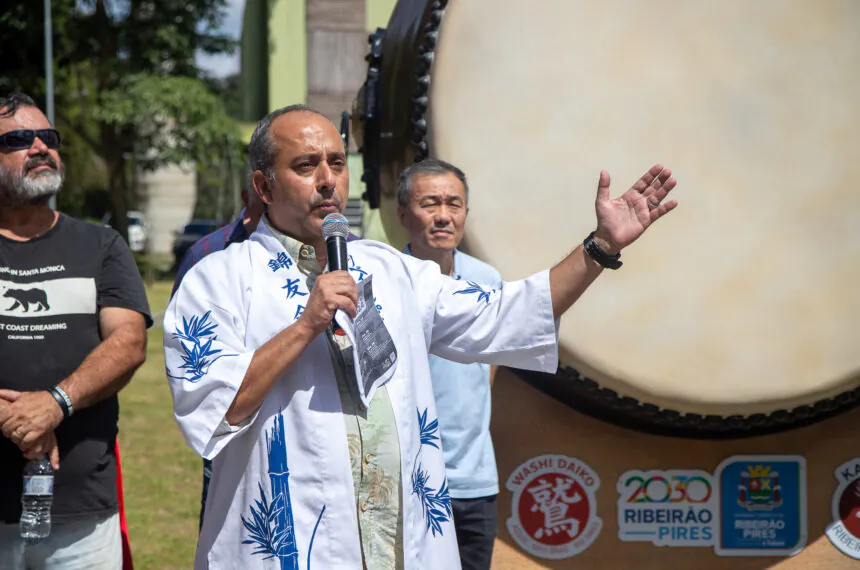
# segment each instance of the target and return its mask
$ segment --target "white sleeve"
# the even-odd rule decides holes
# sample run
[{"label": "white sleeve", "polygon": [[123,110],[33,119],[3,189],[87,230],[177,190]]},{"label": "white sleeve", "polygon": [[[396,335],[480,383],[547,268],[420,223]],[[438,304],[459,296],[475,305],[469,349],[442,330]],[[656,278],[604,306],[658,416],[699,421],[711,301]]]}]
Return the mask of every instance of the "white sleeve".
[{"label": "white sleeve", "polygon": [[553,318],[548,269],[518,281],[500,283],[496,288],[474,282],[449,278],[431,270],[436,264],[409,265],[421,275],[413,275],[412,279],[419,300],[430,304],[425,322],[431,322],[428,338],[429,352],[446,359],[462,363],[478,362],[555,373],[558,366],[558,322]]},{"label": "white sleeve", "polygon": [[[233,439],[245,431],[255,418],[256,414],[239,425],[224,430],[226,414],[243,380],[254,353],[245,346],[245,311],[243,299],[243,285],[224,273],[214,278],[222,264],[209,264],[205,258],[188,273],[168,306],[164,319],[164,342],[166,371],[174,403],[174,414],[188,445],[207,460],[213,458]],[[237,275],[232,269],[229,275]]]}]

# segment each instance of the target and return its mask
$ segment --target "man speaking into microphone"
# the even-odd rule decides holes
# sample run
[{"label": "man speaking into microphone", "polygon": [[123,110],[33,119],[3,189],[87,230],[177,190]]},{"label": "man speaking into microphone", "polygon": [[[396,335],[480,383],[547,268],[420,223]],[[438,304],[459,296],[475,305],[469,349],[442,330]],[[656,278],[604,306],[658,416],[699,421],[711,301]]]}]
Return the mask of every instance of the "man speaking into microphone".
[{"label": "man speaking into microphone", "polygon": [[177,420],[190,447],[213,462],[213,474],[194,568],[255,569],[363,568],[448,569],[460,567],[428,361],[429,352],[457,362],[482,362],[555,373],[557,366],[556,321],[606,267],[619,268],[619,252],[677,204],[664,199],[675,184],[668,170],[656,165],[619,198],[610,199],[608,174],[600,173],[596,200],[597,228],[568,257],[553,268],[494,289],[441,275],[438,264],[418,260],[377,242],[366,240],[349,243],[346,270],[329,266],[322,224],[329,214],[341,212],[346,204],[349,180],[344,143],[333,123],[306,106],[291,106],[274,111],[259,123],[248,146],[253,185],[268,209],[251,239],[206,257],[188,273],[170,303],[164,319],[166,365]]}]

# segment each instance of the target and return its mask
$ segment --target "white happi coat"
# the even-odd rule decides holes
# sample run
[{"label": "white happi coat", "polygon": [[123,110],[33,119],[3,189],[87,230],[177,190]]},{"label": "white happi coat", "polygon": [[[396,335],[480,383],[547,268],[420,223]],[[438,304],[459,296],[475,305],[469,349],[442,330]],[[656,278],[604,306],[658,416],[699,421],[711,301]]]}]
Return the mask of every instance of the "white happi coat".
[{"label": "white happi coat", "polygon": [[[298,319],[309,296],[304,276],[263,221],[249,240],[203,258],[185,277],[168,308],[164,320],[166,365],[177,420],[188,444],[203,457],[213,459],[213,472],[195,563],[195,569],[362,569],[362,557],[348,444],[338,387],[325,334],[317,336],[281,377],[253,416],[237,427],[227,425],[224,417],[240,386],[255,350]],[[555,373],[557,366],[557,328],[552,314],[548,271],[490,290],[442,275],[436,263],[417,260],[376,241],[350,242],[350,273],[358,282],[371,275],[376,304],[397,350],[395,365],[376,384],[386,384],[394,414],[401,455],[404,569],[460,569],[427,357],[429,352],[459,362],[482,362]],[[354,339],[351,320],[340,311],[335,319]],[[363,399],[370,402],[375,385]]]}]

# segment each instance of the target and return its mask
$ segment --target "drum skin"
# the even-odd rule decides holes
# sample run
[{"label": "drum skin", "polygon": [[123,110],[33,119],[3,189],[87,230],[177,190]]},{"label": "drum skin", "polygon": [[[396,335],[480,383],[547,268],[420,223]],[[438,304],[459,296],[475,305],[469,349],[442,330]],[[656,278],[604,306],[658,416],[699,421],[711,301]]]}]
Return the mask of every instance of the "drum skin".
[{"label": "drum skin", "polygon": [[860,106],[860,73],[859,4],[846,0],[793,4],[792,10],[776,0],[705,2],[623,2],[481,0],[398,2],[382,46],[377,137],[363,144],[373,149],[383,223],[395,246],[406,240],[396,218],[394,195],[398,173],[413,161],[431,155],[458,164],[470,179],[470,204],[465,249],[496,267],[509,281],[552,266],[594,228],[593,199],[600,169],[611,172],[613,196],[622,192],[655,162],[673,168],[680,207],[624,252],[622,269],[606,272],[561,321],[559,373],[555,377],[523,373],[522,378],[574,408],[624,426],[662,434],[704,438],[744,437],[799,427],[855,407],[860,397],[860,353],[855,347],[860,331],[860,233],[855,228],[860,212],[855,187],[860,175]]}]

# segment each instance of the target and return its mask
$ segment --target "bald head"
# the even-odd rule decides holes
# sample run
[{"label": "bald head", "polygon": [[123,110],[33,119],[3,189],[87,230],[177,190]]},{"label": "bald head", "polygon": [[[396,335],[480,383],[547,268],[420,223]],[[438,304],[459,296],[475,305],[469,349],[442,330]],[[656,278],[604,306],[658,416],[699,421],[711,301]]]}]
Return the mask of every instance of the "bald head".
[{"label": "bald head", "polygon": [[321,114],[308,108],[292,106],[276,112],[262,121],[255,132],[250,148],[253,186],[261,200],[267,205],[267,219],[280,231],[316,248],[325,244],[321,240],[321,224],[326,214],[343,211],[349,192],[349,179],[344,142],[335,126]]},{"label": "bald head", "polygon": [[252,173],[259,170],[271,179],[273,175],[273,169],[278,150],[277,143],[271,135],[272,125],[284,116],[301,117],[315,116],[324,120],[335,129],[334,125],[324,115],[315,109],[305,104],[294,104],[274,110],[260,120],[251,138],[248,149],[250,169]]}]

